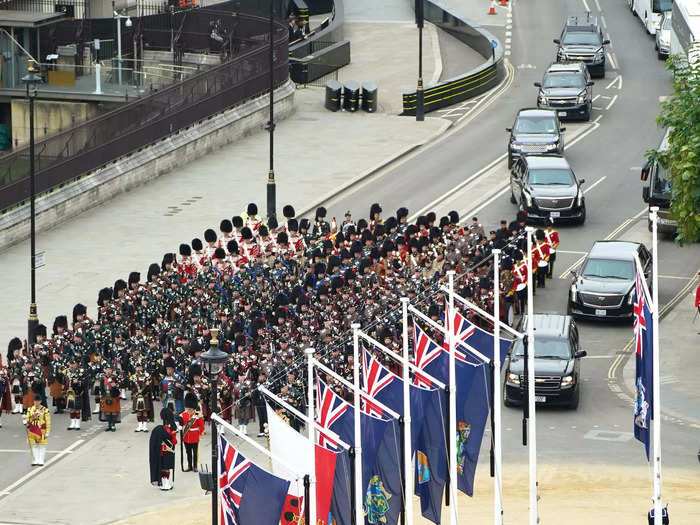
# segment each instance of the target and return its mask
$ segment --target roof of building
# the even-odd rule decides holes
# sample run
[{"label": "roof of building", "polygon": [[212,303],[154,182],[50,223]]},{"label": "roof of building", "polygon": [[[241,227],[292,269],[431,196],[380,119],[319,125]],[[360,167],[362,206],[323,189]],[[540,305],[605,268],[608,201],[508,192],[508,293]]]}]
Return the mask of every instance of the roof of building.
[{"label": "roof of building", "polygon": [[0,27],[39,27],[55,23],[66,17],[64,13],[60,12],[56,13],[49,13],[29,11],[5,10],[0,10]]}]

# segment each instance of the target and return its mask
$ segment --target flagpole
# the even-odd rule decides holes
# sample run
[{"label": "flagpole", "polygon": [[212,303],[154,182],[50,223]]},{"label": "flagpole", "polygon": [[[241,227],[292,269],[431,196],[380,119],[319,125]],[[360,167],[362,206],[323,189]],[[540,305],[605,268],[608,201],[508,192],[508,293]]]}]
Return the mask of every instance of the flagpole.
[{"label": "flagpole", "polygon": [[457,505],[457,489],[458,485],[457,474],[456,441],[457,436],[456,403],[457,392],[456,383],[455,349],[454,318],[454,282],[455,270],[447,271],[449,292],[448,299],[448,310],[446,324],[448,330],[449,344],[449,375],[450,395],[449,412],[450,410],[449,433],[449,456],[450,478],[450,488],[452,495],[450,518],[451,525],[457,525],[458,518]]},{"label": "flagpole", "polygon": [[403,385],[404,439],[404,468],[405,490],[405,520],[408,525],[413,525],[413,510],[412,501],[413,491],[412,462],[411,423],[410,398],[409,371],[409,360],[408,327],[407,316],[409,299],[405,297],[400,298],[402,309],[403,351],[402,373]]},{"label": "flagpole", "polygon": [[500,248],[492,251],[494,259],[494,358],[493,394],[494,413],[494,475],[494,525],[501,525],[503,512],[502,505],[502,489],[501,466],[502,462],[501,423],[501,401],[502,393],[500,385],[501,377],[500,332],[500,275],[499,262]]},{"label": "flagpole", "polygon": [[353,381],[354,387],[353,392],[354,416],[355,474],[355,525],[360,525],[364,523],[363,500],[363,482],[362,459],[361,434],[360,391],[359,368],[359,340],[358,331],[360,328],[360,323],[353,323],[351,327],[353,331]]},{"label": "flagpole", "polygon": [[538,489],[536,459],[536,419],[535,396],[535,348],[534,315],[532,260],[532,241],[533,227],[526,227],[527,245],[527,313],[528,319],[527,326],[528,348],[528,372],[527,383],[529,420],[527,429],[528,433],[529,473],[529,525],[537,525],[538,521]]},{"label": "flagpole", "polygon": [[654,480],[654,525],[662,525],[661,470],[661,451],[660,428],[661,424],[660,407],[660,368],[659,323],[658,278],[658,207],[651,207],[652,237],[652,320],[653,331],[652,335],[653,371],[653,408],[652,412],[653,422],[653,458]]},{"label": "flagpole", "polygon": [[309,347],[305,351],[307,358],[307,393],[308,421],[306,424],[308,430],[309,450],[309,463],[310,467],[309,474],[309,515],[308,524],[315,524],[317,520],[316,513],[316,473],[315,450],[314,406],[313,381],[313,359],[314,349]]}]

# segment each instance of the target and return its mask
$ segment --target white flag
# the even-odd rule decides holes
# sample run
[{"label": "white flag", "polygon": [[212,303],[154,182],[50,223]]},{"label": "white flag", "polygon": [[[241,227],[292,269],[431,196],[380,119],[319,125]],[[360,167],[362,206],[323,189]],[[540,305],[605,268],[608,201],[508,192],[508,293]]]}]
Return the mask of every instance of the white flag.
[{"label": "white flag", "polygon": [[[300,497],[304,496],[304,488],[303,479],[297,479],[300,472],[309,472],[309,452],[308,439],[295,430],[278,415],[274,411],[269,404],[266,404],[269,434],[270,450],[273,455],[272,464],[272,472],[276,475],[285,479],[291,480],[289,494]],[[289,466],[276,462],[274,457],[283,457]],[[290,471],[288,467],[294,467],[296,471]]]}]

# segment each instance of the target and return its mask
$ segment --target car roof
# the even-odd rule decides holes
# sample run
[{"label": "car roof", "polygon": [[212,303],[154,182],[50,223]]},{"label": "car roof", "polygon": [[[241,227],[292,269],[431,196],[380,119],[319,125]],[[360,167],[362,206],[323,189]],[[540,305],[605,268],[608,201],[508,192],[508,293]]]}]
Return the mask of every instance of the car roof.
[{"label": "car roof", "polygon": [[565,157],[561,155],[555,155],[531,154],[523,157],[529,168],[539,169],[540,168],[571,168]]},{"label": "car roof", "polygon": [[[534,327],[536,332],[536,336],[553,336],[565,338],[568,337],[568,329],[571,322],[571,317],[567,315],[551,314],[534,314]],[[527,324],[528,320],[527,316],[524,316],[522,326],[523,331],[527,331]]]},{"label": "car roof", "polygon": [[537,108],[524,108],[519,110],[517,117],[523,116],[526,117],[546,117],[544,116],[556,117],[556,112],[552,110],[549,110]]},{"label": "car roof", "polygon": [[580,62],[567,62],[563,63],[552,63],[548,68],[545,73],[562,72],[578,72],[583,73],[586,67],[584,63]]},{"label": "car roof", "polygon": [[589,257],[600,258],[608,258],[624,260],[633,260],[636,252],[641,243],[628,241],[596,241],[589,253]]},{"label": "car roof", "polygon": [[566,31],[587,31],[589,32],[598,31],[598,27],[597,18],[590,16],[590,12],[588,14],[580,16],[571,16],[567,18],[566,25]]}]

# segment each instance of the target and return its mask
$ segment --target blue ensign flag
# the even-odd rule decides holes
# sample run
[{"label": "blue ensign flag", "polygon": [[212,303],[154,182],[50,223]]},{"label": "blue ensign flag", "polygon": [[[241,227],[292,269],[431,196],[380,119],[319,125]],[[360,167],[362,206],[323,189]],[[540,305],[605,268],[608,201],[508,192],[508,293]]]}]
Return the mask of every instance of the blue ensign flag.
[{"label": "blue ensign flag", "polygon": [[644,443],[647,459],[649,461],[650,435],[650,422],[653,411],[653,336],[652,314],[649,300],[642,282],[642,276],[637,272],[635,283],[635,295],[633,311],[634,341],[636,359],[636,372],[635,376],[636,398],[634,412],[634,432],[635,438]]}]

